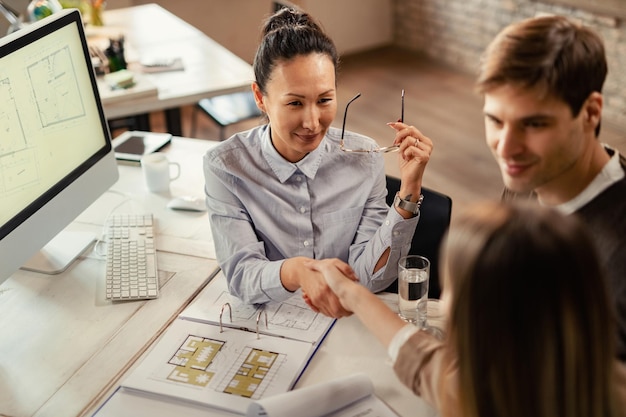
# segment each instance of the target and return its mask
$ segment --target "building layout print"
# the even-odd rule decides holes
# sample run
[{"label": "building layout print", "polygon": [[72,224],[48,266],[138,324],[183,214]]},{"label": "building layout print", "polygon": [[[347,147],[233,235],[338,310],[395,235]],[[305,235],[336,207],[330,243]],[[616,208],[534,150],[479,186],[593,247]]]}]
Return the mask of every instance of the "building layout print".
[{"label": "building layout print", "polygon": [[[8,70],[0,72],[0,96],[4,101],[0,103],[0,179],[0,193],[5,194],[20,192],[40,183],[39,169],[40,159],[45,155],[37,154],[33,147],[32,138],[45,137],[44,131],[48,128],[58,129],[57,124],[82,118],[86,115],[84,104],[80,92],[69,46],[64,46],[53,50],[40,57],[28,57],[29,63],[25,63],[24,76],[28,78],[28,86],[14,80],[16,71],[13,67],[13,77]],[[20,90],[15,89],[22,86]]]},{"label": "building layout print", "polygon": [[286,392],[291,389],[306,366],[314,350],[311,342],[262,334],[239,328],[221,327],[217,325],[178,318],[172,323],[143,360],[121,384],[124,388],[192,402],[235,412],[243,416],[252,401]]},{"label": "building layout print", "polygon": [[0,156],[23,149],[26,145],[26,141],[17,107],[13,90],[10,79],[7,77],[0,76],[0,96],[3,99],[3,103],[0,103],[0,135],[3,139],[0,143]]},{"label": "building layout print", "polygon": [[[207,387],[218,372],[216,363],[216,359],[221,350],[225,348],[226,342],[204,337],[189,335],[167,363],[175,366],[167,377],[168,380],[199,387]],[[217,383],[217,391],[247,398],[258,398],[262,387],[268,383],[271,378],[273,366],[278,366],[280,354],[259,349],[246,347],[241,353],[233,365],[231,371]]]},{"label": "building layout print", "polygon": [[209,368],[217,354],[224,344],[224,342],[196,336],[190,335],[167,363],[176,366],[166,379],[187,384],[201,386],[206,386],[211,380],[214,374]]},{"label": "building layout print", "polygon": [[314,312],[309,308],[305,306],[293,304],[286,302],[281,304],[271,318],[270,323],[277,326],[300,329],[301,330],[308,330],[317,317],[317,313]]},{"label": "building layout print", "polygon": [[85,115],[84,105],[80,93],[69,47],[66,46],[57,50],[28,66],[27,70],[30,78],[42,128],[80,117]]},{"label": "building layout print", "polygon": [[[233,323],[237,323],[240,321],[247,321],[254,320],[262,309],[267,313],[269,325],[275,326],[287,329],[291,329],[308,330],[315,321],[317,317],[317,313],[313,312],[304,302],[298,304],[300,298],[294,299],[290,299],[278,305],[269,305],[262,306],[245,304],[232,296],[228,292],[224,291],[218,298],[215,305],[223,305],[228,302],[232,308]],[[224,321],[225,325],[229,322]]]},{"label": "building layout print", "polygon": [[241,364],[224,390],[224,392],[248,398],[252,398],[262,384],[265,379],[270,376],[270,372],[279,355],[275,353],[257,349],[250,349],[248,356]]}]

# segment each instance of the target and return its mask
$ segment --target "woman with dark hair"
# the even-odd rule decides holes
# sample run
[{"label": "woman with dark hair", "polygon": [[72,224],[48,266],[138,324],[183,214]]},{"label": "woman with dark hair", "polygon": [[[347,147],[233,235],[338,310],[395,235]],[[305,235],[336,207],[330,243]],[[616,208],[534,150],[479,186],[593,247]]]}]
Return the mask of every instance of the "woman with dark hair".
[{"label": "woman with dark hair", "polygon": [[[307,303],[315,310],[332,317],[340,317],[347,314],[328,287],[321,274],[303,266],[304,262],[314,259],[337,258],[352,265],[370,291],[384,290],[397,276],[397,260],[408,252],[415,227],[418,222],[422,177],[432,149],[432,142],[415,128],[400,122],[388,123],[396,132],[394,143],[398,149],[402,185],[393,208],[386,206],[386,182],[382,151],[371,138],[331,127],[337,111],[336,80],[339,58],[334,44],[310,15],[295,9],[283,9],[267,19],[254,63],[255,80],[252,85],[257,106],[267,115],[267,124],[235,135],[209,151],[204,158],[207,203],[219,263],[226,277],[231,293],[249,304],[284,300],[300,288]],[[344,140],[359,143],[359,149],[344,148]]]},{"label": "woman with dark hair", "polygon": [[348,265],[327,261],[311,263],[311,267],[322,273],[346,310],[353,312],[388,348],[396,373],[401,381],[439,410],[442,416],[487,417],[590,417],[626,417],[626,366],[615,359],[615,321],[599,259],[589,233],[577,218],[529,203],[507,204],[494,202],[475,205],[453,221],[442,247],[443,292],[442,299],[447,318],[444,339],[440,340],[413,325],[407,324],[381,300],[353,280],[354,274]]}]

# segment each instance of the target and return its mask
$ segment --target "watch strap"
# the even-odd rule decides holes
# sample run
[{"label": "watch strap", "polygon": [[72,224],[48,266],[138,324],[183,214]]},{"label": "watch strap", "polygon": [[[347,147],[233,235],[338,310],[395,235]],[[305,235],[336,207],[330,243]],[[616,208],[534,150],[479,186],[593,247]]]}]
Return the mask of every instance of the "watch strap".
[{"label": "watch strap", "polygon": [[394,206],[400,208],[409,212],[416,216],[419,212],[420,208],[424,198],[423,194],[420,194],[419,198],[417,202],[410,202],[412,201],[402,199],[399,195],[397,192],[394,201]]}]

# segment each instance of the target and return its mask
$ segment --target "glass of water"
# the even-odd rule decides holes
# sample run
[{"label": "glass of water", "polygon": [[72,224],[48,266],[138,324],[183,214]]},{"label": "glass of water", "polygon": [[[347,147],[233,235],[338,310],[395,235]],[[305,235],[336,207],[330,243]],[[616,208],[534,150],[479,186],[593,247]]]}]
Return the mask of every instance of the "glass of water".
[{"label": "glass of water", "polygon": [[398,272],[399,315],[406,321],[415,324],[420,328],[425,326],[427,318],[427,306],[430,266],[430,262],[427,258],[417,255],[409,255],[399,259]]}]

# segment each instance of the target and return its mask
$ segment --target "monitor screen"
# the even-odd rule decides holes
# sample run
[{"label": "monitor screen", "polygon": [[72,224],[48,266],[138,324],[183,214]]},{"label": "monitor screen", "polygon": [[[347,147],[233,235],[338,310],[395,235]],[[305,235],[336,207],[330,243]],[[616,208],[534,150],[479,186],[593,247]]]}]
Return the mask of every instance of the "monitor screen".
[{"label": "monitor screen", "polygon": [[[117,180],[118,174],[107,123],[102,107],[79,12],[69,8],[0,39],[0,202],[0,282],[6,279],[34,255],[55,258],[58,250],[74,251],[73,244],[84,245],[75,235],[60,239],[48,254],[39,250],[58,234]],[[66,264],[46,272],[59,272],[65,268]],[[49,259],[54,265],[57,259]]]}]

